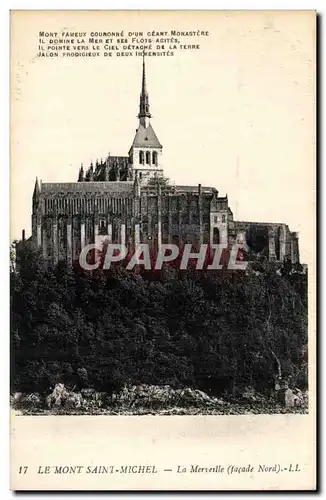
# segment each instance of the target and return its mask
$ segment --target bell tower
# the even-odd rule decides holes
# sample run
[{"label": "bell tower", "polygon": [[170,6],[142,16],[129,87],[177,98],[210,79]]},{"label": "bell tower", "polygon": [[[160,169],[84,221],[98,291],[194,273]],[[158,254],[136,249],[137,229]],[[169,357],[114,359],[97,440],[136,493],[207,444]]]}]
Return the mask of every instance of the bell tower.
[{"label": "bell tower", "polygon": [[146,75],[145,58],[143,54],[142,81],[138,116],[139,124],[133,142],[129,152],[129,156],[132,164],[133,179],[137,175],[140,184],[146,184],[148,180],[154,177],[163,177],[163,170],[161,165],[162,147],[158,139],[150,122],[151,116],[150,112],[149,99],[146,82]]}]

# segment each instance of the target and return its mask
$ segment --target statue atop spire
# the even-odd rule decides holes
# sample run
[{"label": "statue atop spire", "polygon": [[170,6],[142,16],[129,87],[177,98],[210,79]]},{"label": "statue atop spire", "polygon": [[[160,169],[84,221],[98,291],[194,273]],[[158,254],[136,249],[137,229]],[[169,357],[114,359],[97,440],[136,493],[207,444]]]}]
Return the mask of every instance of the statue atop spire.
[{"label": "statue atop spire", "polygon": [[143,62],[142,81],[142,85],[140,97],[140,101],[138,119],[139,117],[140,124],[146,128],[147,127],[146,118],[150,118],[151,116],[150,112],[149,111],[149,102],[147,90],[146,85],[146,76],[145,61],[145,57],[143,53]]}]

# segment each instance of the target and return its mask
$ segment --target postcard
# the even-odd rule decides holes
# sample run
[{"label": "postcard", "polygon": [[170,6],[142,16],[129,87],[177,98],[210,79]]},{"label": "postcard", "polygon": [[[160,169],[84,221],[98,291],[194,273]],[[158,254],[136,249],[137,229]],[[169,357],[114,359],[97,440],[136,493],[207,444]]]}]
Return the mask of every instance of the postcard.
[{"label": "postcard", "polygon": [[10,347],[11,490],[206,491],[255,490],[315,490],[316,482],[316,12],[306,11],[27,11],[11,11],[11,121],[11,225],[10,248],[11,309]]}]

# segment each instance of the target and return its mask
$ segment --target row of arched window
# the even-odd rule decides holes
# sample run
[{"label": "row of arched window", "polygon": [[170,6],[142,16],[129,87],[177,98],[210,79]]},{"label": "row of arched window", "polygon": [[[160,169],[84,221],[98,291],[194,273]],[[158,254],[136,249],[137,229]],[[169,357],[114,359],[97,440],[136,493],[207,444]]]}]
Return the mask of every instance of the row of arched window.
[{"label": "row of arched window", "polygon": [[152,153],[149,151],[143,152],[145,151],[139,151],[139,162],[140,164],[153,165],[157,166],[157,153],[158,152],[154,151]]}]

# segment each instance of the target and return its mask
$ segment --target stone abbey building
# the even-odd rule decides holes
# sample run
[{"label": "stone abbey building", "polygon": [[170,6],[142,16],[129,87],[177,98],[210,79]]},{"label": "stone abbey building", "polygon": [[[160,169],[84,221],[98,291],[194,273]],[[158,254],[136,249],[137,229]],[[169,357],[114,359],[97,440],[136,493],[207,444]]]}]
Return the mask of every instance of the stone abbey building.
[{"label": "stone abbey building", "polygon": [[298,234],[290,231],[288,225],[281,223],[235,222],[227,197],[220,197],[214,187],[199,186],[167,185],[164,179],[162,164],[162,147],[150,122],[151,117],[146,83],[145,64],[143,59],[142,81],[138,119],[138,128],[127,156],[109,156],[103,161],[97,161],[86,169],[80,167],[77,182],[65,183],[43,183],[36,180],[33,196],[32,221],[32,239],[42,250],[44,258],[53,264],[62,259],[72,261],[78,258],[82,247],[88,243],[118,242],[132,247],[141,242],[156,246],[162,243],[175,243],[181,245],[192,242],[195,247],[201,243],[228,243],[241,242],[247,250],[257,255],[265,255],[269,260],[280,261],[288,259],[293,263],[299,262]]}]

